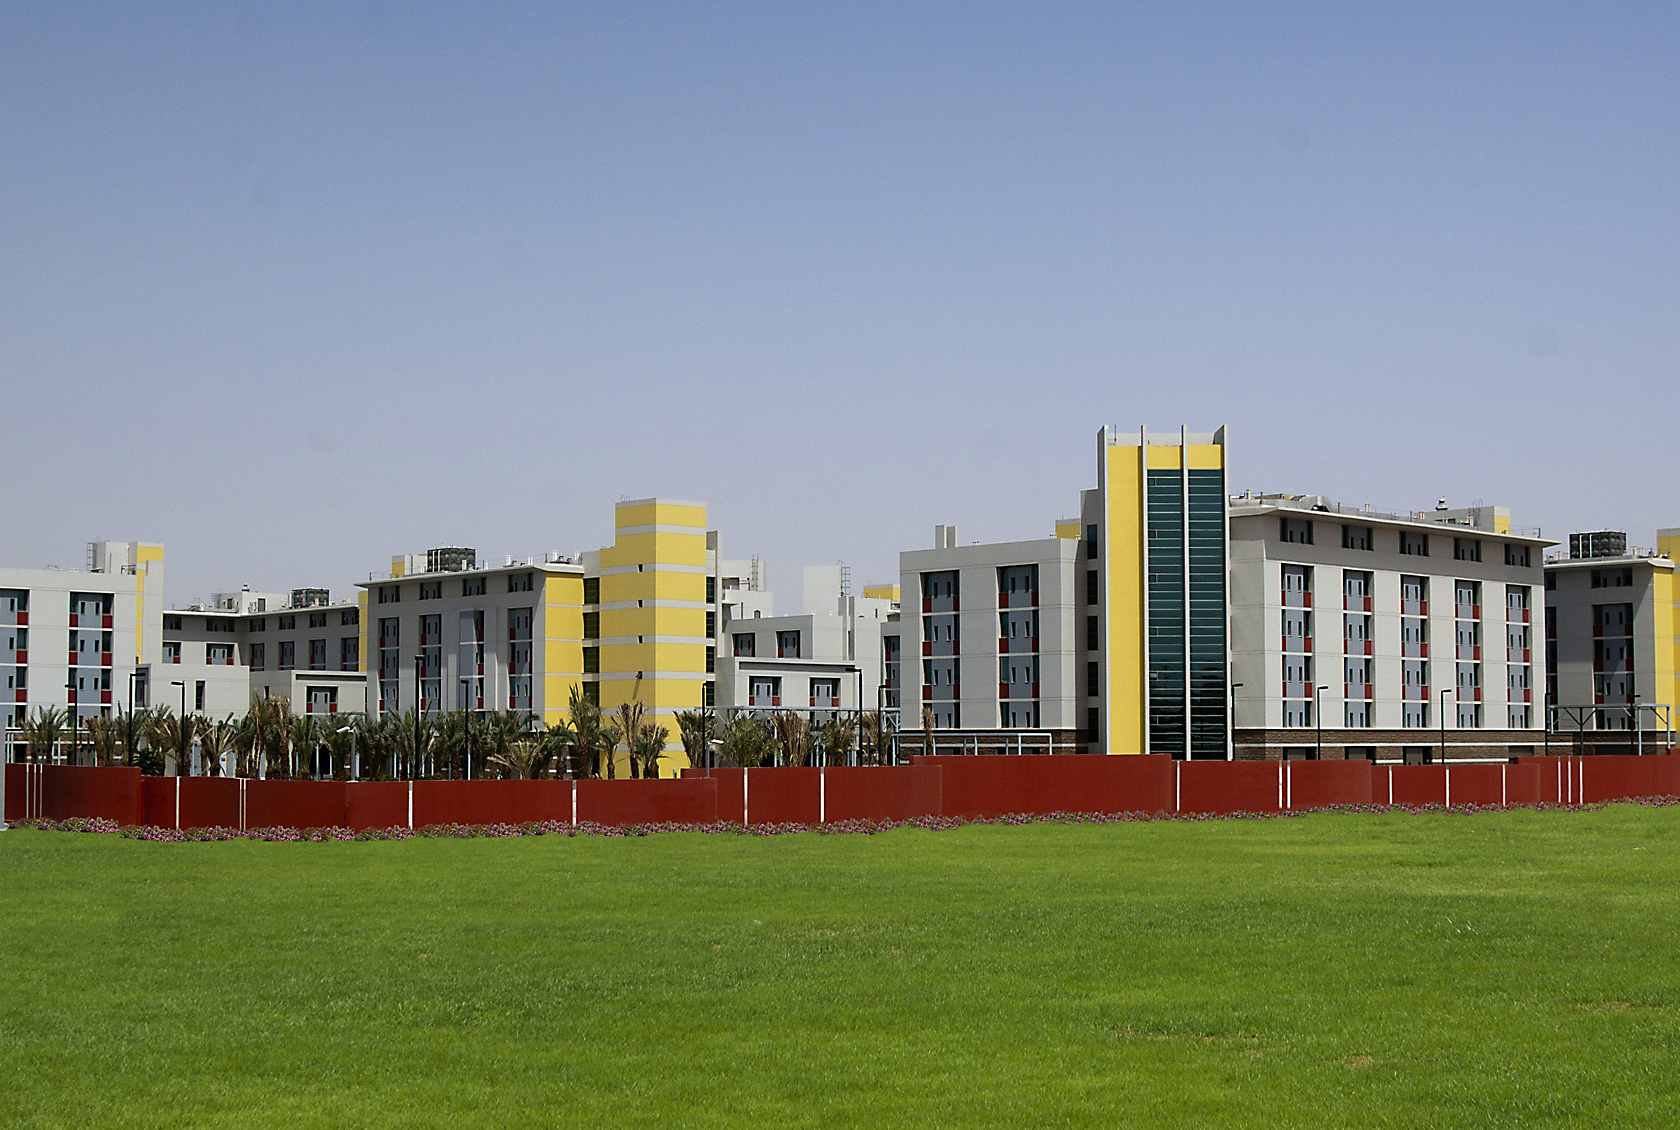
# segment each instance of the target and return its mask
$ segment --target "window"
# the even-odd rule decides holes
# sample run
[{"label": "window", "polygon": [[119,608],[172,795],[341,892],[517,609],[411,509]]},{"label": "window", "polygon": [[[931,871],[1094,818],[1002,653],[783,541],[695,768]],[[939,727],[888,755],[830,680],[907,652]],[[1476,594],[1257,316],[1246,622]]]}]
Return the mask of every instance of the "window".
[{"label": "window", "polygon": [[954,605],[959,589],[957,573],[953,571],[922,574],[923,596],[924,600],[952,600]]},{"label": "window", "polygon": [[1094,560],[1098,558],[1098,524],[1088,524],[1085,528],[1085,546],[1087,559]]},{"label": "window", "polygon": [[1399,536],[1400,553],[1406,555],[1429,556],[1428,542],[1428,534],[1419,532],[1402,530]]},{"label": "window", "polygon": [[598,674],[600,670],[600,647],[585,647],[583,650],[584,674]]},{"label": "window", "polygon": [[164,641],[162,647],[163,663],[180,664],[181,646],[179,641]]},{"label": "window", "polygon": [[327,613],[310,613],[308,619],[308,627],[311,629],[324,628],[327,626]]},{"label": "window", "polygon": [[341,626],[359,626],[359,609],[349,609],[341,612]]},{"label": "window", "polygon": [[1280,518],[1280,540],[1286,543],[1307,544],[1313,544],[1313,524],[1311,520],[1304,519]]},{"label": "window", "polygon": [[1480,619],[1480,582],[1460,580],[1455,582],[1455,616],[1459,619]]},{"label": "window", "polygon": [[780,706],[781,680],[778,676],[751,676],[749,691],[749,705],[755,707]]},{"label": "window", "polygon": [[327,641],[323,639],[313,639],[308,641],[308,670],[325,670],[327,665]]},{"label": "window", "polygon": [[585,639],[598,639],[600,635],[600,614],[597,610],[583,613],[583,634]]},{"label": "window", "polygon": [[1099,602],[1099,575],[1097,570],[1090,570],[1086,572],[1085,591],[1085,604],[1094,605]]},{"label": "window", "polygon": [[1523,545],[1518,545],[1507,543],[1504,547],[1504,561],[1507,566],[1526,568],[1530,566],[1530,547]]},{"label": "window", "polygon": [[716,612],[708,610],[706,613],[705,628],[705,634],[706,638],[711,639],[716,637]]},{"label": "window", "polygon": [[714,604],[717,602],[716,595],[716,586],[717,578],[714,576],[706,576],[706,604]]},{"label": "window", "polygon": [[295,641],[282,641],[279,645],[279,669],[284,670],[295,669]]},{"label": "window", "polygon": [[1633,584],[1632,568],[1620,569],[1598,569],[1592,570],[1591,579],[1591,587],[1595,588],[1616,587],[1627,587]]},{"label": "window", "polygon": [[756,634],[750,633],[734,633],[733,638],[733,655],[737,657],[754,657],[756,653]]},{"label": "window", "polygon": [[839,706],[839,680],[834,678],[813,678],[810,682],[810,705],[814,707],[828,707]]},{"label": "window", "polygon": [[178,616],[169,616],[167,615],[163,617],[163,629],[167,631],[182,631],[182,617]]},{"label": "window", "polygon": [[339,666],[341,671],[354,671],[358,669],[360,661],[358,637],[346,637],[340,639],[340,649]]},{"label": "window", "polygon": [[206,664],[215,666],[234,665],[234,644],[206,644]]},{"label": "window", "polygon": [[924,641],[934,643],[954,643],[960,639],[959,620],[955,614],[950,615],[930,616],[923,617],[924,633]]},{"label": "window", "polygon": [[1342,548],[1370,551],[1374,548],[1373,531],[1371,527],[1342,524]]},{"label": "window", "polygon": [[466,597],[486,595],[487,590],[487,578],[483,576],[463,578],[462,585],[462,596]]},{"label": "window", "polygon": [[534,572],[529,572],[509,574],[508,579],[508,592],[512,593],[521,592],[529,592],[534,590]]},{"label": "window", "polygon": [[1286,606],[1303,607],[1309,606],[1311,602],[1306,596],[1312,591],[1312,570],[1305,565],[1281,565],[1281,588],[1283,596],[1283,602]]},{"label": "window", "polygon": [[1095,698],[1100,696],[1100,669],[1097,661],[1089,661],[1086,666],[1086,696]]},{"label": "window", "polygon": [[1009,594],[1030,594],[1037,591],[1037,565],[1017,566],[1001,567],[997,570],[1000,595]]},{"label": "window", "polygon": [[195,710],[202,713],[205,709],[206,697],[206,685],[204,681],[195,681]]},{"label": "window", "polygon": [[394,585],[378,587],[377,600],[380,604],[400,602],[400,586]]},{"label": "window", "polygon": [[600,600],[600,577],[588,577],[583,579],[583,603],[588,604],[598,604]]},{"label": "window", "polygon": [[1549,571],[1545,574],[1544,587],[1546,591],[1555,591],[1557,587],[1557,577],[1555,573]]},{"label": "window", "polygon": [[707,646],[706,651],[706,665],[705,669],[707,673],[715,673],[716,646]]},{"label": "window", "polygon": [[800,631],[779,631],[777,634],[778,658],[800,658],[801,654],[800,645]]},{"label": "window", "polygon": [[251,633],[262,632],[266,631],[266,618],[254,618],[248,621],[247,630]]},{"label": "window", "polygon": [[249,644],[247,651],[250,668],[257,671],[264,670],[266,665],[266,646],[263,642]]},{"label": "window", "polygon": [[280,616],[277,622],[278,629],[282,631],[292,630],[296,630],[296,615]]},{"label": "window", "polygon": [[1481,542],[1476,539],[1458,538],[1454,537],[1454,560],[1478,562],[1482,561],[1481,548]]},{"label": "window", "polygon": [[440,580],[431,582],[421,582],[419,586],[419,594],[418,599],[422,600],[441,599],[442,595],[442,582]]},{"label": "window", "polygon": [[1086,650],[1091,651],[1100,650],[1100,631],[1099,618],[1095,616],[1088,616],[1086,620]]}]

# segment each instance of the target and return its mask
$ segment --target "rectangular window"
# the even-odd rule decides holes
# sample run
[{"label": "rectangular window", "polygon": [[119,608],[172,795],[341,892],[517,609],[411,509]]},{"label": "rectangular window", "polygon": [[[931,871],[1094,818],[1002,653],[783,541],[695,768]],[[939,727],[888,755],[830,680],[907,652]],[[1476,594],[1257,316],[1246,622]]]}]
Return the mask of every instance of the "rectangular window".
[{"label": "rectangular window", "polygon": [[737,657],[754,657],[756,649],[756,634],[748,632],[749,633],[733,633],[733,655]]},{"label": "rectangular window", "polygon": [[295,641],[282,641],[279,645],[279,669],[284,670],[295,669]]},{"label": "rectangular window", "polygon": [[163,641],[162,647],[163,663],[176,664],[180,663],[181,646],[179,641]]},{"label": "rectangular window", "polygon": [[706,581],[706,603],[713,604],[717,603],[716,592],[716,588],[717,578],[714,576],[707,576]]},{"label": "rectangular window", "polygon": [[534,591],[534,572],[523,572],[508,575],[508,592],[513,593]]},{"label": "rectangular window", "polygon": [[400,602],[400,586],[394,585],[380,586],[377,593],[377,601],[381,604]]},{"label": "rectangular window", "polygon": [[195,710],[202,713],[205,709],[206,701],[206,683],[203,681],[195,681]]},{"label": "rectangular window", "polygon": [[442,599],[442,582],[440,580],[431,582],[421,582],[419,586],[419,600]]},{"label": "rectangular window", "polygon": [[583,636],[587,639],[598,639],[600,635],[600,614],[597,610],[583,613]]},{"label": "rectangular window", "polygon": [[1095,560],[1098,556],[1098,524],[1088,524],[1085,528],[1085,547],[1087,560]]},{"label": "rectangular window", "polygon": [[341,612],[341,626],[359,626],[359,609],[348,609]]},{"label": "rectangular window", "polygon": [[1454,537],[1454,560],[1480,562],[1482,558],[1481,553],[1481,542],[1477,539],[1458,538]]},{"label": "rectangular window", "polygon": [[1086,650],[1091,651],[1100,650],[1100,633],[1099,618],[1095,616],[1088,616],[1086,620]]},{"label": "rectangular window", "polygon": [[707,610],[706,614],[705,627],[705,634],[706,638],[711,639],[716,638],[717,633],[716,624],[716,612]]},{"label": "rectangular window", "polygon": [[323,639],[313,639],[308,641],[308,666],[310,670],[325,670],[327,665],[327,641]]},{"label": "rectangular window", "polygon": [[1085,603],[1089,605],[1095,605],[1099,603],[1099,574],[1097,570],[1090,570],[1086,572],[1085,591]]},{"label": "rectangular window", "polygon": [[1591,575],[1591,587],[1596,588],[1632,586],[1633,581],[1632,570],[1631,567],[1623,569],[1593,569]]},{"label": "rectangular window", "polygon": [[1280,540],[1286,543],[1305,544],[1313,544],[1313,525],[1312,520],[1288,518],[1280,518]]},{"label": "rectangular window", "polygon": [[1526,568],[1530,566],[1530,547],[1523,545],[1518,545],[1508,543],[1504,544],[1504,559],[1507,566]]},{"label": "rectangular window", "polygon": [[340,639],[340,648],[339,667],[341,671],[354,671],[358,669],[360,661],[358,637],[345,637]]},{"label": "rectangular window", "polygon": [[1429,556],[1428,533],[1408,531],[1401,531],[1399,537],[1400,553],[1406,555]]},{"label": "rectangular window", "polygon": [[182,617],[165,615],[163,618],[163,629],[167,631],[182,631]]},{"label": "rectangular window", "polygon": [[278,616],[277,623],[278,630],[285,631],[296,630],[296,619],[295,615]]},{"label": "rectangular window", "polygon": [[249,644],[247,651],[250,668],[256,671],[264,670],[266,666],[266,646],[263,642]]},{"label": "rectangular window", "polygon": [[600,670],[600,647],[585,647],[583,650],[584,674],[598,674]]},{"label": "rectangular window", "polygon": [[1370,551],[1375,547],[1372,527],[1342,524],[1342,548]]},{"label": "rectangular window", "polygon": [[797,631],[779,631],[777,634],[778,658],[801,658],[800,637],[801,633]]},{"label": "rectangular window", "polygon": [[1097,661],[1089,661],[1086,666],[1086,696],[1094,698],[1101,696],[1099,665]]},{"label": "rectangular window", "polygon": [[308,619],[308,626],[311,629],[324,628],[327,626],[327,613],[310,613]]},{"label": "rectangular window", "polygon": [[249,620],[247,630],[252,633],[262,632],[266,631],[266,618],[254,618]]},{"label": "rectangular window", "polygon": [[706,650],[706,667],[705,669],[707,673],[715,673],[716,646],[708,646]]},{"label": "rectangular window", "polygon": [[600,577],[586,577],[583,581],[583,603],[588,604],[600,604]]},{"label": "rectangular window", "polygon": [[1294,607],[1307,607],[1311,605],[1310,594],[1312,590],[1312,569],[1306,566],[1285,564],[1281,566],[1281,587],[1284,605]]},{"label": "rectangular window", "polygon": [[954,609],[959,595],[959,583],[957,571],[943,571],[931,573],[922,574],[923,597],[924,601],[951,601]]}]

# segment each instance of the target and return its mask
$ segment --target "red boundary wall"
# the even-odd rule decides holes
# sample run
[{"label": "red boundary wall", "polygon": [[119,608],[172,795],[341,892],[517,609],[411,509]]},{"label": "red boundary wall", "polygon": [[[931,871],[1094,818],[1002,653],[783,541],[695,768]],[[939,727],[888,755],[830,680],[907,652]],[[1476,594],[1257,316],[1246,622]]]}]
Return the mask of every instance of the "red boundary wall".
[{"label": "red boundary wall", "polygon": [[1582,804],[1631,797],[1680,794],[1680,755],[1523,757],[1510,764],[1375,765],[1363,760],[1308,762],[1175,762],[1163,756],[920,756],[900,767],[720,769],[661,780],[340,782],[141,777],[135,769],[6,764],[6,819],[91,817],[169,827],[347,826],[357,828],[584,820],[602,824],[746,822],[754,824],[913,819],[920,816],[994,817],[1008,813],[1099,812],[1264,813],[1342,804]]}]

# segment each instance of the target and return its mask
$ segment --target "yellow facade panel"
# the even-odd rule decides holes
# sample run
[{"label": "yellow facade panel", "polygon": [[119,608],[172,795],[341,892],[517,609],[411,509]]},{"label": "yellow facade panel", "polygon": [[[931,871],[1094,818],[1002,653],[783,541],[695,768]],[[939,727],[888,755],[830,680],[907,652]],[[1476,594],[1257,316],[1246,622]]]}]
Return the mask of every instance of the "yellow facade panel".
[{"label": "yellow facade panel", "polygon": [[882,599],[896,601],[900,601],[900,585],[884,585],[866,586],[863,590],[863,596],[867,599]]},{"label": "yellow facade panel", "polygon": [[1150,470],[1178,469],[1181,465],[1184,450],[1178,445],[1166,446],[1168,445],[1151,444],[1147,449],[1147,465]]},{"label": "yellow facade panel", "polygon": [[706,644],[650,643],[603,644],[600,648],[600,667],[603,674],[656,671],[698,673],[704,672]]},{"label": "yellow facade panel", "polygon": [[703,532],[707,524],[707,509],[702,506],[691,506],[662,502],[652,502],[638,505],[617,507],[615,511],[615,529],[622,529],[653,525],[695,527]]},{"label": "yellow facade panel", "polygon": [[701,573],[674,572],[650,569],[641,572],[610,574],[600,578],[600,602],[606,604],[637,600],[672,600],[698,602],[705,602],[707,577]]},{"label": "yellow facade panel", "polygon": [[1142,554],[1143,514],[1141,508],[1143,460],[1147,450],[1151,466],[1157,466],[1155,452],[1171,450],[1175,458],[1165,466],[1177,467],[1177,449],[1117,445],[1106,448],[1105,502],[1106,518],[1105,544],[1101,548],[1107,587],[1107,637],[1104,654],[1108,692],[1108,717],[1104,722],[1107,754],[1143,753],[1145,712],[1143,611],[1145,582]]},{"label": "yellow facade panel", "polygon": [[1188,449],[1189,468],[1195,470],[1221,469],[1224,465],[1224,446],[1216,444],[1192,444]]},{"label": "yellow facade panel", "polygon": [[1077,540],[1081,537],[1081,522],[1077,519],[1057,520],[1055,527],[1055,537]]},{"label": "yellow facade panel", "polygon": [[706,563],[706,538],[703,530],[692,534],[654,532],[618,535],[613,547],[601,549],[600,564],[603,569],[639,564],[660,563],[703,567]]}]

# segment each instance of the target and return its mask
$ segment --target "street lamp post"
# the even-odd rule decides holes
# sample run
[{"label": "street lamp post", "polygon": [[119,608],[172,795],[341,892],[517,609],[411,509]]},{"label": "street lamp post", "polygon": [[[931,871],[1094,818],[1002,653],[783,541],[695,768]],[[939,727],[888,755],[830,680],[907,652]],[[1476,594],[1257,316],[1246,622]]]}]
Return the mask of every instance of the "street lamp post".
[{"label": "street lamp post", "polygon": [[1329,689],[1328,685],[1315,685],[1313,699],[1316,731],[1315,740],[1315,751],[1314,760],[1322,760],[1322,718],[1320,706],[1320,695],[1323,690]]},{"label": "street lamp post", "polygon": [[420,774],[421,744],[421,734],[424,706],[422,675],[423,677],[423,649],[415,655],[415,726],[411,775],[417,778]]},{"label": "street lamp post", "polygon": [[185,680],[172,680],[170,684],[180,688],[180,710],[178,731],[181,736],[181,747],[177,752],[177,760],[176,777],[183,776],[182,764],[186,757],[186,742],[185,719],[186,715],[185,702]]},{"label": "street lamp post", "polygon": [[336,729],[339,734],[349,733],[351,737],[351,751],[350,766],[352,779],[360,780],[359,761],[356,750],[356,729],[352,724]]},{"label": "street lamp post", "polygon": [[1643,751],[1642,740],[1642,715],[1640,711],[1639,696],[1636,692],[1633,696],[1633,708],[1636,737],[1636,755],[1642,756]]}]

